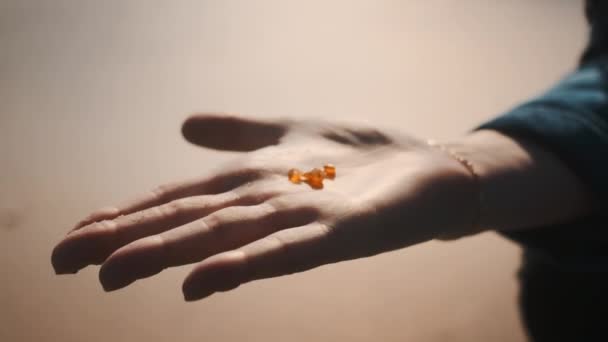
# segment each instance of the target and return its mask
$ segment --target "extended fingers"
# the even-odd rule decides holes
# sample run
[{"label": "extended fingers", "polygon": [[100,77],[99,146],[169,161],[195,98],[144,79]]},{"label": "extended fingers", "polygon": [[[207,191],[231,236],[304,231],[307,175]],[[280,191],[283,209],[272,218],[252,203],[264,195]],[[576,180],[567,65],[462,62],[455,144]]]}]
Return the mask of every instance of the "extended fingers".
[{"label": "extended fingers", "polygon": [[100,221],[84,227],[70,234],[54,248],[52,259],[52,263],[57,273],[73,273],[89,264],[100,264],[113,252],[124,245],[149,235],[154,235],[195,220],[224,207],[237,204],[248,205],[259,203],[265,198],[241,197],[235,192],[228,192],[218,195],[207,195],[185,198],[177,200],[110,220]]},{"label": "extended fingers", "polygon": [[280,231],[238,249],[212,256],[199,264],[184,281],[183,290],[185,299],[189,301],[201,299],[219,291],[227,291],[235,288],[242,284],[253,280],[274,277],[304,271],[330,262],[335,261],[334,250],[329,244],[330,229],[322,223],[312,223],[307,225]]},{"label": "extended fingers", "polygon": [[108,219],[85,226],[67,235],[55,248],[52,255],[52,263],[57,273],[73,273],[90,264],[100,264],[105,261],[107,257],[119,248],[132,242],[145,237],[155,235],[170,230],[201,218],[221,209],[232,206],[246,206],[259,204],[273,197],[296,190],[285,182],[277,182],[272,176],[267,179],[248,183],[230,191],[215,195],[204,195],[177,199],[166,203],[112,219]]},{"label": "extended fingers", "polygon": [[125,286],[138,279],[153,275],[168,267],[186,264],[198,261],[217,253],[236,248],[261,238],[282,229],[311,222],[317,217],[317,213],[314,209],[294,206],[278,208],[269,201],[263,204],[252,206],[238,206],[226,208],[213,213],[201,219],[163,233],[141,239],[123,247],[110,256],[103,265],[100,271],[100,281],[106,290],[114,290]]}]

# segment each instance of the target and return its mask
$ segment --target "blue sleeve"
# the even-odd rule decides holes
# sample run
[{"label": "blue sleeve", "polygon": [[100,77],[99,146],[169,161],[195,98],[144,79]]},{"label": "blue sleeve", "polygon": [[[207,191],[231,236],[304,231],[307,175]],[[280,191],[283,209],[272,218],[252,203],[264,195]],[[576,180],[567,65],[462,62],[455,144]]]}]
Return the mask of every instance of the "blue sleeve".
[{"label": "blue sleeve", "polygon": [[590,26],[589,44],[582,55],[580,67],[543,95],[529,101],[482,125],[479,129],[493,129],[514,137],[520,137],[533,141],[558,156],[579,178],[587,187],[594,198],[596,210],[589,216],[549,227],[531,227],[525,230],[502,233],[508,237],[525,245],[524,268],[534,265],[549,265],[556,269],[574,272],[608,272],[608,0],[586,0],[586,13]]},{"label": "blue sleeve", "polygon": [[543,95],[519,106],[493,120],[482,125],[479,129],[493,129],[511,136],[526,138],[555,153],[588,187],[600,209],[608,209],[608,58],[600,58],[585,63],[576,71],[564,79],[556,86]]}]

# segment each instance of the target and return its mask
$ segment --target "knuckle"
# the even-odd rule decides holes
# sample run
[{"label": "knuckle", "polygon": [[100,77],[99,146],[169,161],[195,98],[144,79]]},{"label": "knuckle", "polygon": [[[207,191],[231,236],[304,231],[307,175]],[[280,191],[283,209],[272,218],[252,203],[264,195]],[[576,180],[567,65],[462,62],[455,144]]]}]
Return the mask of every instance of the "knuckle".
[{"label": "knuckle", "polygon": [[120,231],[118,224],[112,220],[105,220],[96,222],[84,227],[71,236],[72,238],[79,239],[89,239],[91,238],[96,240],[101,238],[104,242],[106,239],[118,239]]},{"label": "knuckle", "polygon": [[165,184],[161,185],[159,185],[155,187],[151,190],[150,191],[151,194],[157,202],[162,202],[165,198],[168,191],[169,186]]},{"label": "knuckle", "polygon": [[263,214],[262,216],[266,217],[270,217],[277,213],[281,211],[279,206],[278,208],[272,201],[268,201],[258,206],[263,210]]},{"label": "knuckle", "polygon": [[103,217],[108,216],[116,215],[116,216],[120,214],[120,211],[117,207],[113,206],[105,206],[107,207],[100,208],[91,213],[87,218],[87,220],[94,220],[94,219]]},{"label": "knuckle", "polygon": [[201,220],[200,225],[200,231],[203,232],[203,235],[208,236],[218,244],[221,245],[227,243],[228,235],[227,231],[229,230],[226,223],[216,214],[212,214]]},{"label": "knuckle", "polygon": [[275,245],[277,249],[281,250],[282,253],[286,252],[288,248],[288,244],[285,240],[285,239],[280,236],[280,234],[274,234],[270,235],[265,238],[268,243],[272,245]]},{"label": "knuckle", "polygon": [[203,231],[214,234],[217,231],[220,224],[221,220],[217,213],[213,213],[200,220],[199,225],[200,223],[200,230]]},{"label": "knuckle", "polygon": [[243,160],[239,163],[238,168],[235,172],[242,178],[248,180],[253,180],[262,178],[273,173],[274,165],[276,165],[276,160],[268,159],[265,160],[261,158],[248,158]]},{"label": "knuckle", "polygon": [[154,216],[158,216],[160,218],[168,218],[174,216],[175,212],[175,207],[168,203],[167,203],[151,209],[151,211],[156,212]]},{"label": "knuckle", "polygon": [[174,217],[182,215],[188,210],[188,203],[182,199],[174,200],[168,203],[162,205],[158,207],[160,212],[160,215],[164,217]]},{"label": "knuckle", "polygon": [[262,178],[263,174],[261,170],[254,169],[247,167],[245,168],[241,168],[225,173],[219,177],[218,181],[222,192],[235,189],[255,180]]},{"label": "knuckle", "polygon": [[254,171],[258,171],[264,168],[264,164],[261,160],[254,158],[246,158],[241,161],[240,166],[242,169],[247,170]]},{"label": "knuckle", "polygon": [[280,255],[278,259],[282,265],[280,272],[283,274],[291,274],[303,271],[306,267],[302,259],[298,257],[293,249],[293,247],[286,238],[285,238],[279,233],[269,235],[269,236],[265,238],[269,244],[274,246]]},{"label": "knuckle", "polygon": [[320,237],[328,237],[335,232],[335,229],[331,226],[329,224],[323,223],[319,223],[321,224],[316,225],[317,230]]},{"label": "knuckle", "polygon": [[259,193],[254,193],[250,194],[242,195],[239,200],[239,204],[247,206],[252,205],[257,205],[277,195],[273,192],[261,192]]},{"label": "knuckle", "polygon": [[94,231],[108,231],[115,230],[116,228],[116,224],[114,221],[110,220],[104,220],[102,221],[96,222],[89,226],[89,230]]},{"label": "knuckle", "polygon": [[276,197],[270,199],[264,203],[266,205],[272,208],[276,211],[284,210],[290,207],[291,205],[289,198],[288,199],[286,196]]},{"label": "knuckle", "polygon": [[324,208],[318,203],[313,203],[306,201],[302,201],[300,197],[289,194],[286,195],[273,197],[266,201],[265,203],[271,206],[278,212],[291,213],[313,218],[322,217]]},{"label": "knuckle", "polygon": [[247,205],[253,205],[261,203],[275,197],[288,193],[288,189],[283,187],[274,180],[269,180],[267,181],[263,181],[249,182],[234,190],[234,191],[239,197],[238,202]]}]

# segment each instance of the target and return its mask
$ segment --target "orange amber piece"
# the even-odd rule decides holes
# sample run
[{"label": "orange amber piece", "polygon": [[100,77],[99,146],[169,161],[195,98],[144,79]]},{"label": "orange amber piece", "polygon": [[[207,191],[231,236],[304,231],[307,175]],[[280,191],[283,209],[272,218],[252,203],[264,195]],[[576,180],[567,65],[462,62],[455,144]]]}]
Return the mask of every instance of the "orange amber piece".
[{"label": "orange amber piece", "polygon": [[334,165],[330,164],[325,164],[322,170],[318,168],[315,168],[308,172],[303,173],[298,169],[290,169],[288,172],[288,177],[289,181],[295,184],[300,184],[301,182],[305,182],[315,189],[321,189],[324,187],[323,182],[324,178],[334,179],[336,175],[336,169]]},{"label": "orange amber piece", "polygon": [[292,183],[297,184],[301,183],[302,179],[302,174],[300,170],[296,169],[290,169],[288,173],[288,178]]},{"label": "orange amber piece", "polygon": [[334,165],[330,164],[326,164],[325,166],[324,164],[324,172],[327,178],[332,179],[334,179],[336,175],[336,169]]},{"label": "orange amber piece", "polygon": [[323,171],[317,168],[314,169],[304,174],[305,180],[312,188],[318,189],[322,189],[323,187],[323,182],[324,176]]}]

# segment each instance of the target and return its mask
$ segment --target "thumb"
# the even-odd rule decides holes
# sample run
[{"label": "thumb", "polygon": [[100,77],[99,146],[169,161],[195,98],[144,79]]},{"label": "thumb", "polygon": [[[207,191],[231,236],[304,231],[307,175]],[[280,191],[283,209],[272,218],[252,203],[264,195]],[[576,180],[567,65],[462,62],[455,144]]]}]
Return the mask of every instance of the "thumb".
[{"label": "thumb", "polygon": [[194,144],[201,146],[219,150],[238,151],[251,151],[268,146],[278,144],[281,138],[287,132],[287,126],[285,122],[280,120],[263,120],[246,118],[233,115],[211,113],[195,114],[189,118],[182,124],[182,133],[186,140]]}]

